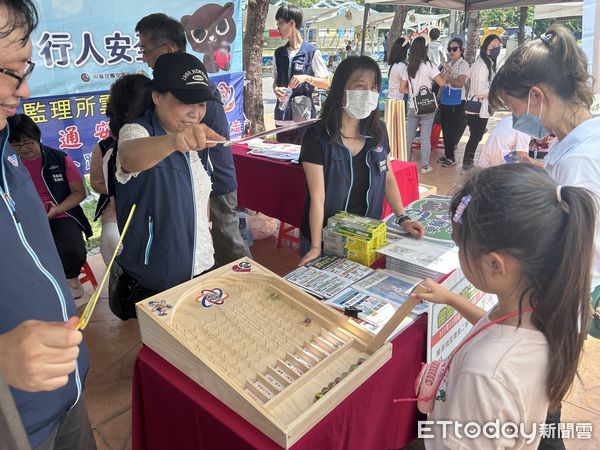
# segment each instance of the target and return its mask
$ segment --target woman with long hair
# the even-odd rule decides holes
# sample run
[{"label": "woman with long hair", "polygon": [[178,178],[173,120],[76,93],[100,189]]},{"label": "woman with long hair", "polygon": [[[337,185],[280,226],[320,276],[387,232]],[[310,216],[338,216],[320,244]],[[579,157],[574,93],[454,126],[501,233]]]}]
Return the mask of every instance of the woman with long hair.
[{"label": "woman with long hair", "polygon": [[496,62],[500,52],[501,46],[500,38],[496,34],[491,34],[485,38],[481,46],[479,57],[473,64],[469,73],[469,87],[467,91],[467,101],[471,100],[480,102],[481,106],[478,112],[465,110],[465,114],[470,136],[465,148],[462,168],[464,172],[471,170],[474,166],[474,158],[477,147],[485,133],[488,120],[490,116],[489,108],[488,95],[492,81],[496,71]]},{"label": "woman with long hair", "polygon": [[381,85],[381,74],[378,64],[368,56],[352,56],[342,61],[335,72],[329,93],[321,111],[321,119],[308,129],[303,139],[299,160],[302,164],[306,176],[308,191],[301,227],[301,266],[321,255],[323,228],[330,217],[341,211],[377,219],[381,218],[384,197],[397,217],[397,223],[407,232],[416,237],[424,235],[424,228],[420,223],[413,221],[405,214],[398,185],[391,169],[386,128],[379,118],[378,104]]},{"label": "woman with long hair", "polygon": [[402,92],[400,88],[407,69],[406,60],[410,47],[408,38],[404,37],[399,37],[393,44],[389,53],[388,64],[390,68],[388,74],[388,81],[389,79],[387,98],[391,99],[402,100],[404,99],[407,92]]},{"label": "woman with long hair", "polygon": [[410,152],[411,145],[416,136],[419,123],[421,130],[421,174],[426,174],[433,171],[429,163],[431,148],[430,136],[435,116],[435,112],[423,114],[417,114],[415,99],[422,87],[431,90],[433,80],[440,86],[445,86],[444,80],[438,69],[429,61],[427,45],[424,37],[417,37],[412,41],[408,62],[407,70],[401,84],[400,91],[409,93],[409,108],[406,126],[407,142],[407,150]]},{"label": "woman with long hair", "polygon": [[100,244],[100,250],[104,263],[108,265],[118,242],[120,235],[117,223],[115,204],[115,184],[114,174],[116,170],[115,164],[119,131],[127,123],[131,123],[143,114],[145,110],[152,105],[151,90],[151,80],[143,74],[130,74],[122,77],[112,84],[110,90],[110,95],[106,110],[106,114],[109,121],[110,135],[95,145],[92,154],[90,168],[90,183],[92,188],[100,194],[97,204],[94,221],[101,217],[102,226]]},{"label": "woman with long hair", "polygon": [[443,136],[445,152],[444,156],[439,159],[443,167],[451,167],[455,165],[455,149],[457,144],[461,137],[464,130],[464,114],[465,92],[464,86],[469,72],[469,64],[463,59],[464,47],[462,38],[458,37],[454,37],[448,42],[447,51],[450,58],[450,62],[444,65],[443,76],[447,84],[442,89],[440,102]]},{"label": "woman with long hair", "polygon": [[[561,26],[553,26],[539,39],[530,41],[519,47],[509,56],[493,81],[489,94],[491,105],[497,109],[507,107],[513,112],[513,128],[538,140],[553,133],[558,139],[544,160],[545,168],[560,185],[585,187],[595,194],[596,199],[600,198],[600,153],[597,148],[600,137],[600,118],[593,118],[590,112],[593,96],[586,56],[573,37],[570,31]],[[596,220],[595,231],[595,246],[591,288],[594,293],[594,307],[598,308],[598,292],[600,288],[600,223]],[[546,423],[559,423],[560,413],[548,418]],[[599,331],[592,322],[590,331],[596,335]],[[593,223],[588,222],[585,226],[594,227]]]}]

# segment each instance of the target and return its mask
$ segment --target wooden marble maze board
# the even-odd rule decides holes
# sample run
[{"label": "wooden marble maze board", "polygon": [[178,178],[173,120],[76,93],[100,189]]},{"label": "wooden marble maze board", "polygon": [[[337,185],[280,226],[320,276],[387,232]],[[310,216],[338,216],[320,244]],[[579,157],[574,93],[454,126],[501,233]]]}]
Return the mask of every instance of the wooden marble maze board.
[{"label": "wooden marble maze board", "polygon": [[[374,352],[364,353],[371,334],[361,330],[345,317],[249,260],[244,260],[231,267],[222,268],[137,304],[143,341],[251,422],[260,428],[263,415],[285,435],[285,440],[266,426],[261,430],[286,447],[303,434],[292,438],[292,431],[304,423],[304,432],[308,430],[307,420],[313,425],[369,376],[391,356],[391,345],[386,344]],[[212,390],[206,375],[194,377],[193,361],[181,361],[171,350],[182,346],[209,368],[216,385]],[[226,389],[234,391],[228,395],[219,396]],[[250,408],[239,403],[239,396]]]},{"label": "wooden marble maze board", "polygon": [[424,226],[426,231],[424,238],[435,242],[447,244],[453,243],[451,235],[452,229],[451,221],[449,215],[450,201],[452,200],[448,197],[434,195],[414,202],[407,206],[406,212],[414,220],[421,222]]}]

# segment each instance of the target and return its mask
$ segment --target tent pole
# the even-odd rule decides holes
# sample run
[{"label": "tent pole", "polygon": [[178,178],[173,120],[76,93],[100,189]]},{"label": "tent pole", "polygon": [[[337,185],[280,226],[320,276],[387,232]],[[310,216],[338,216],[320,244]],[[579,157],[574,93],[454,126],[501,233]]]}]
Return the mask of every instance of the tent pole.
[{"label": "tent pole", "polygon": [[470,9],[469,7],[470,5],[470,0],[466,0],[465,3],[464,13],[463,30],[461,31],[466,32],[468,28],[468,13]]},{"label": "tent pole", "polygon": [[[600,93],[600,44],[597,39],[593,39],[592,58],[592,70],[591,74],[594,79],[593,88],[593,92],[596,94]],[[594,19],[593,36],[596,37],[600,35],[600,13],[600,1],[596,0],[593,5],[594,10]]]},{"label": "tent pole", "polygon": [[360,54],[364,56],[365,50],[366,34],[369,11],[369,7],[370,8],[369,4],[365,4],[364,6],[363,21],[362,29],[361,42],[361,50]]}]

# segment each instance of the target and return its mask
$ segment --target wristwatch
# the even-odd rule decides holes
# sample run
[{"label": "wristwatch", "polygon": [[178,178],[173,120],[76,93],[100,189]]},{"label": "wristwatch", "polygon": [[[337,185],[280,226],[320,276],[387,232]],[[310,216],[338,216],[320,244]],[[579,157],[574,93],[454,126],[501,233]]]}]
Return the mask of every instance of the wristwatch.
[{"label": "wristwatch", "polygon": [[404,215],[396,216],[395,221],[398,226],[402,226],[402,224],[406,221],[408,221],[412,220],[411,217],[405,214]]}]

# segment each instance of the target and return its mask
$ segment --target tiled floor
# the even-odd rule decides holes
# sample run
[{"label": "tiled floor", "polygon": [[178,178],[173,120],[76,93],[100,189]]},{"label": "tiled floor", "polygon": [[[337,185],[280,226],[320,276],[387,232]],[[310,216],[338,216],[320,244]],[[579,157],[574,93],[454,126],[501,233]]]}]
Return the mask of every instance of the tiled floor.
[{"label": "tiled floor", "polygon": [[[109,311],[106,291],[102,296],[91,322],[84,333],[90,355],[91,367],[86,383],[85,396],[94,431],[99,449],[121,450],[131,448],[131,383],[133,363],[141,345],[136,321],[122,322]],[[576,381],[570,394],[563,404],[563,422],[592,422],[595,439],[590,440],[566,441],[567,449],[600,449],[600,369],[600,362],[597,357],[600,351],[600,340],[589,338],[585,345],[585,353],[580,369],[580,380]],[[295,267],[298,261],[297,249],[287,246],[277,249],[275,236],[255,242],[252,250],[254,259],[282,276]],[[438,186],[438,193],[447,194],[464,178],[459,168],[444,169],[433,161],[434,172],[420,177],[421,183]],[[88,260],[99,281],[105,269],[100,255],[93,255]],[[465,141],[464,137],[457,156],[461,160]],[[85,286],[88,297],[92,290],[88,282]],[[418,443],[413,443],[410,448],[420,448]],[[431,161],[440,156],[433,152]],[[491,128],[495,120],[490,123]]]}]

